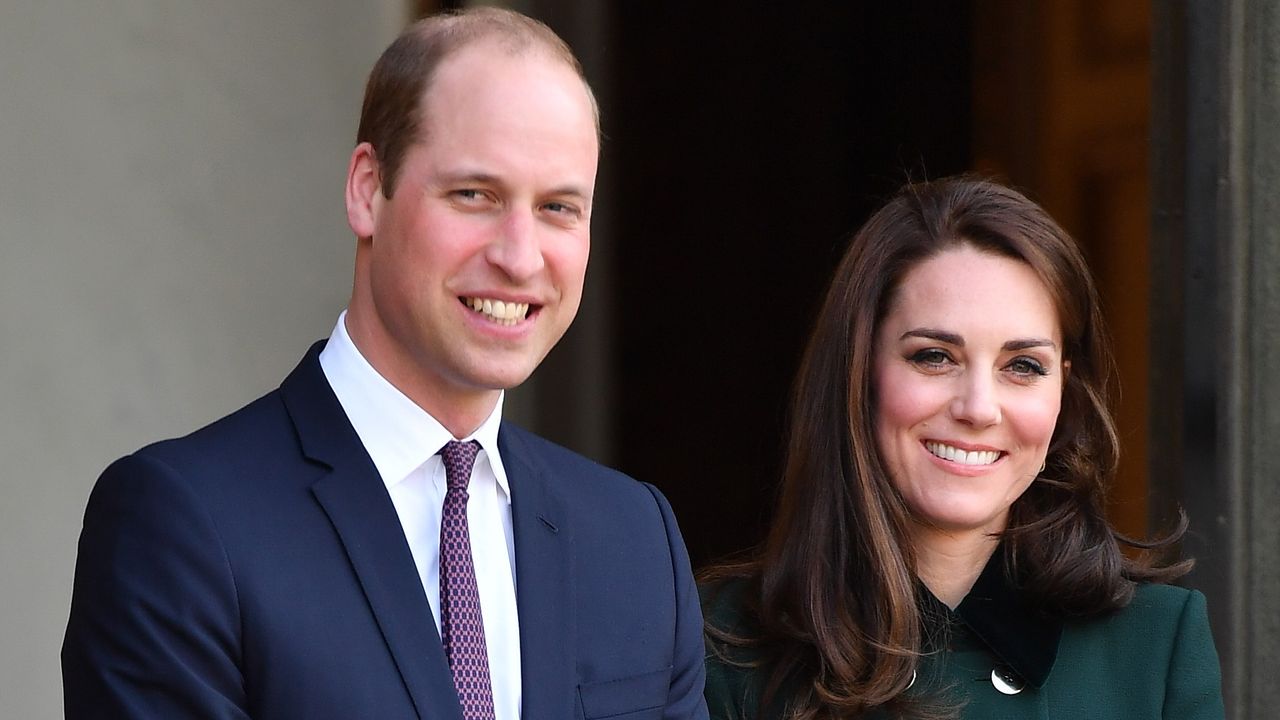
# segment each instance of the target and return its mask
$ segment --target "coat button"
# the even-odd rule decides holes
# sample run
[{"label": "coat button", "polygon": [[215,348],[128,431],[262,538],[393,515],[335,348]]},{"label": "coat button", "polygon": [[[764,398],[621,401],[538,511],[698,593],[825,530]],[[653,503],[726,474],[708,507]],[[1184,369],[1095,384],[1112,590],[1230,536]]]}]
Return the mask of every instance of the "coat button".
[{"label": "coat button", "polygon": [[1001,693],[1007,695],[1015,695],[1021,692],[1024,688],[1025,684],[1021,677],[1020,677],[1009,668],[1000,664],[994,668],[991,674],[991,682],[995,689]]}]

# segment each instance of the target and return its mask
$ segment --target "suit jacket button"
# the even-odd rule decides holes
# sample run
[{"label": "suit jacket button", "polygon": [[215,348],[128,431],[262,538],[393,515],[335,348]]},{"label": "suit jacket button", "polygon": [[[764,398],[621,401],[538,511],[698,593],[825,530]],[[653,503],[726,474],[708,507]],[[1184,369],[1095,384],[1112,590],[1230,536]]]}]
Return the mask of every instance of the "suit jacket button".
[{"label": "suit jacket button", "polygon": [[1001,693],[1007,695],[1015,695],[1021,692],[1024,688],[1025,684],[1022,678],[1006,666],[998,665],[993,670],[991,674],[991,682],[995,689]]}]

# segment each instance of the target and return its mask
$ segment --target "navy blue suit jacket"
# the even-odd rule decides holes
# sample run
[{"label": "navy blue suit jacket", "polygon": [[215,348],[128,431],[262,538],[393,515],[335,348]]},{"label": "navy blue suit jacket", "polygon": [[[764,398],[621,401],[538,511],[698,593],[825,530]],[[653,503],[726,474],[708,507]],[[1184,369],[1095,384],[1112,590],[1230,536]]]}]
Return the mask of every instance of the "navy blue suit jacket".
[{"label": "navy blue suit jacket", "polygon": [[[381,479],[321,372],[318,343],[277,390],[188,437],[158,443],[117,461],[104,472],[90,497],[79,546],[71,612],[62,652],[65,710],[67,718],[338,719],[460,718],[458,703],[437,630],[397,515]],[[702,622],[687,556],[668,502],[655,490],[504,422],[498,442],[511,487],[525,720],[584,718],[705,718]]]}]

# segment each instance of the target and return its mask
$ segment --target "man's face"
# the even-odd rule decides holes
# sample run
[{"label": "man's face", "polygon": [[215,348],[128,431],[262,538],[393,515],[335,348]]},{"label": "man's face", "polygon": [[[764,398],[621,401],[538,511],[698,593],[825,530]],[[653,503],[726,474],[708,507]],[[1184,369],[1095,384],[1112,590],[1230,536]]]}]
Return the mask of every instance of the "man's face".
[{"label": "man's face", "polygon": [[[589,250],[589,224],[598,153],[594,111],[582,82],[570,68],[535,51],[512,55],[483,41],[444,61],[430,86],[419,141],[407,151],[391,199],[375,192],[369,202],[372,238],[361,240],[365,261],[357,260],[357,292],[349,318],[353,336],[373,365],[404,392],[424,406],[495,398],[496,391],[523,383],[566,330],[579,308]],[[361,279],[367,282],[369,307],[358,312]]]}]

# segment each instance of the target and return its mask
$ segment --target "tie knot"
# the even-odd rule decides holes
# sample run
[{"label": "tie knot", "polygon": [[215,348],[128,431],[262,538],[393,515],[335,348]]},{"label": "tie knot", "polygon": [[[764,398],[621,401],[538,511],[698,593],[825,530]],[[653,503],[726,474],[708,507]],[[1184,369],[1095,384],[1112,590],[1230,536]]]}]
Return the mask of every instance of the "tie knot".
[{"label": "tie knot", "polygon": [[465,490],[469,482],[471,472],[479,450],[479,444],[473,440],[468,442],[452,441],[448,442],[438,453],[443,457],[448,488]]}]

